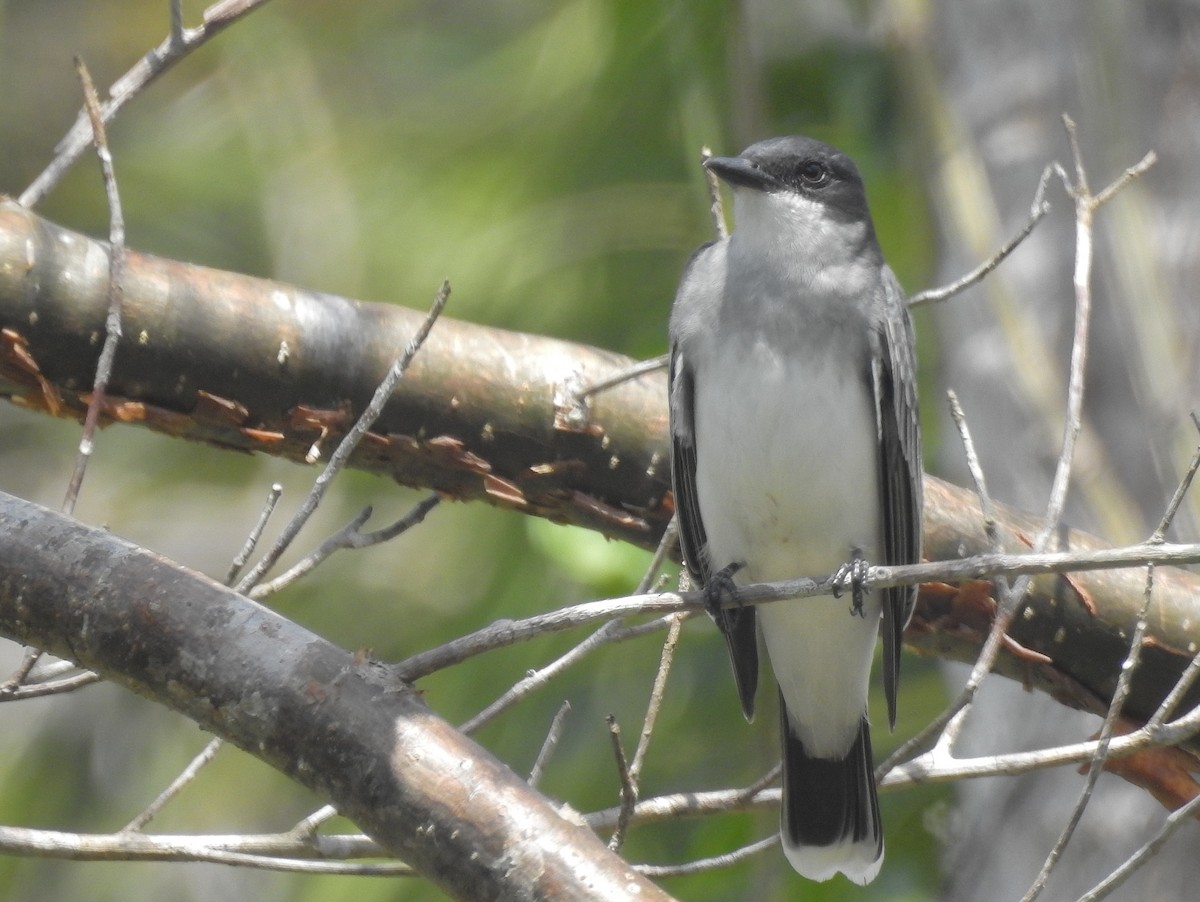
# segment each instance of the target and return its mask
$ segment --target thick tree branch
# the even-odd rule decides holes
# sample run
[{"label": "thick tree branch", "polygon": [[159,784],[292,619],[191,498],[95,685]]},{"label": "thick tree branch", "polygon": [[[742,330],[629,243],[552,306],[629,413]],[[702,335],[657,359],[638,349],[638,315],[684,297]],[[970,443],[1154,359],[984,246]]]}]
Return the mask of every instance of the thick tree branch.
[{"label": "thick tree branch", "polygon": [[386,667],[340,649],[273,612],[212,581],[120,539],[24,501],[0,493],[0,631],[70,659],[183,714],[326,797],[376,841],[461,899],[668,898],[607,849],[590,831],[568,822],[511,770],[431,712],[416,693]]},{"label": "thick tree branch", "polygon": [[[1024,615],[1013,622],[1009,634],[1012,640],[998,661],[996,671],[1047,692],[1064,704],[1103,715],[1114,691],[1144,599],[1145,568],[1129,567],[1035,577],[1030,587]],[[1149,719],[1196,654],[1195,624],[1200,613],[1200,577],[1176,567],[1155,567],[1155,597],[1141,661],[1123,711],[1140,722]],[[970,580],[954,586],[933,582],[923,585],[917,612],[906,634],[906,644],[919,651],[973,663],[990,625],[995,605],[990,582]],[[991,551],[977,499],[964,490],[926,476],[925,555],[931,560],[950,560]],[[1040,526],[1040,518],[997,504],[997,533],[1005,551],[1016,554],[1028,551]],[[1093,535],[1063,527],[1057,532],[1057,550],[1077,552],[1100,551],[1111,547]],[[1186,710],[1200,701],[1200,692],[1193,686],[1180,710]]]},{"label": "thick tree branch", "polygon": [[[629,365],[628,357],[560,341],[477,326],[442,318],[351,465],[390,475],[403,484],[434,489],[453,499],[478,500],[588,527],[652,549],[670,517],[668,463],[662,442],[668,417],[660,376],[645,376],[579,403],[575,393]],[[137,422],[161,432],[221,446],[304,460],[316,442],[327,452],[366,405],[397,352],[421,324],[424,315],[398,306],[357,302],[276,283],[129,252],[124,270],[123,340],[103,410],[105,421]],[[0,199],[0,393],[20,405],[78,418],[85,410],[107,309],[107,246],[51,224],[13,202]]]},{"label": "thick tree branch", "polygon": [[[577,393],[631,363],[619,355],[561,341],[497,330],[442,318],[353,464],[458,499],[473,499],[588,527],[651,548],[673,512],[666,458],[666,400],[661,374],[646,375],[577,403]],[[421,322],[422,314],[399,307],[359,302],[129,252],[125,277],[125,335],[106,407],[106,416],[212,444],[303,459],[315,440],[332,444],[366,403],[400,346]],[[0,393],[20,405],[66,416],[81,417],[107,309],[107,250],[104,244],[61,229],[10,201],[0,201]],[[1035,578],[1027,612],[1015,625],[998,669],[1073,706],[1103,713],[1113,690],[1142,599],[1143,573],[1128,569]],[[1192,624],[1200,621],[1200,580],[1179,569],[1157,569],[1155,599],[1144,657],[1125,712],[1133,718],[1148,718],[1196,652]],[[974,662],[995,609],[989,581],[927,585],[906,640],[917,651]],[[926,476],[925,547],[929,560],[951,560],[991,551],[975,494]],[[1041,521],[1000,506],[996,513],[1001,544],[1008,553],[1028,552]],[[1062,551],[1108,548],[1095,536],[1060,528],[1055,545]],[[1183,706],[1200,699],[1194,688]]]}]

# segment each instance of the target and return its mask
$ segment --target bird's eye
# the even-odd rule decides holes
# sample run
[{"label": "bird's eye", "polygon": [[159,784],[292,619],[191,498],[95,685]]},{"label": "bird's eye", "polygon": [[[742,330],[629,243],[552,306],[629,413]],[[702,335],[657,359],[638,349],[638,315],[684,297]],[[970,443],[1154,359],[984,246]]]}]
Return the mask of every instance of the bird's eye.
[{"label": "bird's eye", "polygon": [[810,187],[820,187],[827,183],[830,179],[830,175],[829,171],[825,165],[818,161],[811,160],[802,164],[799,170],[799,175],[803,183]]}]

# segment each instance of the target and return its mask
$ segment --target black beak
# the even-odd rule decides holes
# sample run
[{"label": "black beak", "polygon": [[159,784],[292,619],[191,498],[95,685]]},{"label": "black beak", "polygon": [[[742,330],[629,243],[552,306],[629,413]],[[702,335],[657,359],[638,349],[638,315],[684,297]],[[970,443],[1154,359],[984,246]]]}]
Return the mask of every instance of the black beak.
[{"label": "black beak", "polygon": [[770,190],[775,185],[775,179],[753,162],[743,157],[710,157],[702,164],[732,186],[749,188],[762,191]]}]

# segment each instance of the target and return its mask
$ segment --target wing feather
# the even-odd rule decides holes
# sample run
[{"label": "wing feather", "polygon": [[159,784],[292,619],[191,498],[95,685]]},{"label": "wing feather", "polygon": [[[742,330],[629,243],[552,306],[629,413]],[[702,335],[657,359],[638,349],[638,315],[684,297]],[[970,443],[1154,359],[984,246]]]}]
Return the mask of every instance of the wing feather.
[{"label": "wing feather", "polygon": [[[672,344],[669,371],[672,453],[672,480],[683,558],[692,580],[701,588],[708,588],[715,572],[711,561],[695,483],[696,469],[696,449],[694,439],[694,376],[677,344]],[[752,719],[759,669],[755,610],[753,606],[739,606],[710,611],[726,642],[741,706],[747,719]]]},{"label": "wing feather", "polygon": [[[885,266],[881,286],[884,315],[879,325],[878,346],[872,368],[879,445],[879,489],[883,519],[883,564],[893,565],[919,562],[921,555],[922,513],[922,470],[920,429],[916,393],[916,376],[912,327],[901,290],[892,272]],[[894,587],[884,590],[883,619],[883,678],[890,726],[895,726],[900,654],[903,633],[916,602],[916,587]]]}]

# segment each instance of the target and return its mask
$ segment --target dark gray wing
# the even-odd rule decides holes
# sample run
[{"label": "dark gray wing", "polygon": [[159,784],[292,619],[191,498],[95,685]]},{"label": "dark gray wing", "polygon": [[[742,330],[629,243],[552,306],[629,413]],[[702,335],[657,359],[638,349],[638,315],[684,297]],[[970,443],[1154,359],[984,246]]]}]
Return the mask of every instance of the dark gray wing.
[{"label": "dark gray wing", "polygon": [[[902,292],[893,274],[885,265],[881,284],[883,315],[878,325],[877,345],[872,367],[879,446],[879,494],[883,518],[883,564],[894,565],[920,562],[921,555],[922,515],[922,469],[920,424],[918,414],[913,330]],[[902,635],[916,603],[916,586],[884,589],[882,633],[884,686],[890,726],[895,726]]]},{"label": "dark gray wing", "polygon": [[[694,408],[695,376],[677,345],[673,344],[670,351],[669,378],[672,455],[672,480],[682,553],[689,575],[698,587],[708,589],[715,571],[709,555],[706,533],[700,513],[696,484],[696,448],[694,440]],[[721,608],[710,605],[710,613],[725,638],[741,706],[747,719],[752,719],[759,670],[755,610],[753,606]]]}]

